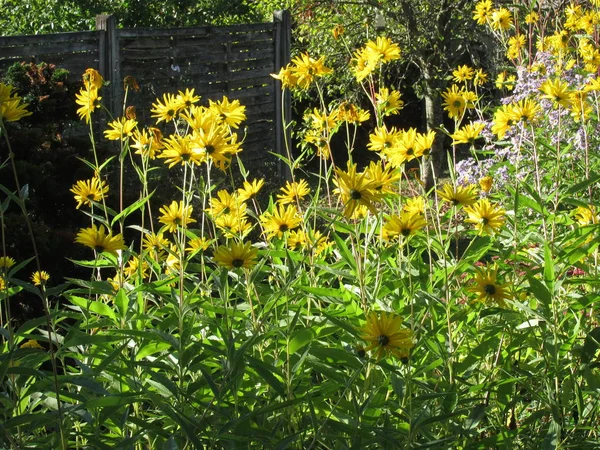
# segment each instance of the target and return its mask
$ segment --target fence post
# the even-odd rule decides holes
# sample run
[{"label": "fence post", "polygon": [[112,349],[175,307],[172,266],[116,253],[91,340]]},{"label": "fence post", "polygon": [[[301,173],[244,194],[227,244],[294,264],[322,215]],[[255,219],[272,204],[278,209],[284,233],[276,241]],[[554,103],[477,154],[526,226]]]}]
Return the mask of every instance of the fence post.
[{"label": "fence post", "polygon": [[[99,64],[101,74],[110,82],[108,90],[109,92],[109,101],[108,108],[115,118],[121,115],[121,96],[122,80],[120,72],[120,58],[119,45],[117,35],[117,27],[116,18],[111,15],[102,14],[96,16],[96,29],[105,31],[105,38],[104,43],[100,45]],[[104,49],[104,54],[101,53]]]},{"label": "fence post", "polygon": [[[276,138],[275,142],[277,154],[281,155],[287,158],[291,155],[291,135],[290,131],[286,126],[286,122],[290,123],[291,117],[291,102],[289,89],[282,90],[280,81],[276,79],[275,86],[275,128]],[[273,19],[275,26],[275,72],[279,72],[279,70],[290,62],[291,44],[291,23],[290,12],[286,10],[278,10],[274,12]],[[278,165],[278,173],[280,177],[285,176],[286,179],[291,180],[291,172],[289,167],[279,160]]]}]

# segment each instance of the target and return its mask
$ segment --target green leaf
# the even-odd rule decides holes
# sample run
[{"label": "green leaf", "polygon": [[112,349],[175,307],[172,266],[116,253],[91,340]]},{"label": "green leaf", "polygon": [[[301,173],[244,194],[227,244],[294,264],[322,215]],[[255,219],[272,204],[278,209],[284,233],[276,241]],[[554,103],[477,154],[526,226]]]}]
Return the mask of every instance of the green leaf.
[{"label": "green leaf", "polygon": [[145,204],[147,203],[150,198],[151,198],[155,191],[155,190],[146,196],[140,199],[130,205],[114,217],[111,222],[111,229],[121,218],[125,218],[132,213],[139,209]]},{"label": "green leaf", "polygon": [[342,257],[355,272],[356,270],[356,262],[351,252],[346,244],[346,241],[339,236],[338,233],[332,233],[334,240],[336,241],[337,247]]},{"label": "green leaf", "polygon": [[124,289],[120,289],[116,295],[113,300],[114,303],[119,313],[120,318],[124,318],[127,314],[128,309],[129,305],[129,299]]},{"label": "green leaf", "polygon": [[593,173],[595,174],[590,174],[590,178],[572,186],[567,190],[566,195],[572,195],[582,191],[588,187],[600,181],[600,173]]},{"label": "green leaf", "polygon": [[305,328],[295,333],[289,343],[289,354],[294,354],[300,349],[307,345],[314,339],[315,335],[314,331],[310,328]]},{"label": "green leaf", "polygon": [[109,306],[102,302],[89,300],[85,298],[72,295],[65,296],[75,305],[79,307],[83,310],[89,311],[102,316],[108,317],[116,321],[116,314]]}]

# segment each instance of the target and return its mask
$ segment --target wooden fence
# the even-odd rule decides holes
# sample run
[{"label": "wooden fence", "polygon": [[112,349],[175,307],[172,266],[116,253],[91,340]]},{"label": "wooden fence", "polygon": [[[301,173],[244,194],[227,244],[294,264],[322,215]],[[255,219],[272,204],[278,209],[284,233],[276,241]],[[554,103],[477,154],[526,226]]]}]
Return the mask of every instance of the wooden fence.
[{"label": "wooden fence", "polygon": [[[89,67],[97,69],[111,83],[103,89],[103,96],[114,115],[121,115],[123,101],[123,77],[134,76],[141,88],[138,93],[130,93],[126,104],[136,106],[139,122],[150,123],[149,111],[152,103],[164,93],[193,88],[205,104],[208,99],[219,100],[226,94],[230,99],[239,99],[246,108],[247,117],[242,157],[245,164],[255,167],[274,159],[268,157],[270,151],[285,154],[285,142],[281,116],[290,117],[289,97],[282,102],[280,84],[270,76],[290,61],[290,20],[288,11],[276,11],[272,23],[266,23],[215,27],[211,26],[157,29],[119,29],[113,16],[102,15],[96,18],[97,31],[21,36],[0,37],[0,74],[17,61],[52,63],[69,70],[75,78]],[[278,163],[278,172],[282,173],[282,165]]]}]

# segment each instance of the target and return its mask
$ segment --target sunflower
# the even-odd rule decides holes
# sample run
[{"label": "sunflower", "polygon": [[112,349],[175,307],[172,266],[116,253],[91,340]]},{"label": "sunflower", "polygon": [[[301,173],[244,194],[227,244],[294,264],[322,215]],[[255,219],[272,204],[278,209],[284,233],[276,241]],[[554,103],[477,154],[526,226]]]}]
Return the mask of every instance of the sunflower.
[{"label": "sunflower", "polygon": [[474,78],[474,69],[466,65],[462,66],[458,66],[458,68],[452,72],[454,82],[465,82]]},{"label": "sunflower", "polygon": [[469,144],[473,144],[475,140],[479,138],[481,133],[485,127],[485,124],[482,122],[477,122],[473,123],[470,123],[464,126],[450,136],[453,140],[453,145],[462,144],[460,143]]},{"label": "sunflower", "polygon": [[76,237],[75,242],[88,246],[97,252],[107,252],[116,256],[118,250],[122,250],[126,248],[122,234],[117,234],[113,236],[111,232],[108,232],[104,225],[99,225],[97,228],[95,224],[92,224],[91,227],[80,230]]},{"label": "sunflower", "polygon": [[210,158],[217,168],[224,171],[229,167],[231,160],[231,156],[241,151],[239,145],[236,141],[236,134],[230,135],[226,127],[213,122],[209,130],[199,129],[192,133],[191,138],[195,150]]},{"label": "sunflower", "polygon": [[475,86],[483,86],[488,80],[488,74],[486,73],[481,69],[477,69],[475,72],[474,76],[474,80],[473,82]]},{"label": "sunflower", "polygon": [[207,250],[209,248],[211,241],[204,236],[202,237],[197,237],[193,238],[188,241],[188,247],[185,249],[190,253],[195,253]]},{"label": "sunflower", "polygon": [[382,115],[384,117],[391,115],[398,114],[400,110],[404,108],[404,102],[400,98],[401,95],[399,91],[394,90],[390,92],[388,88],[381,88],[378,93],[375,94],[376,99],[377,109]]},{"label": "sunflower", "polygon": [[493,5],[492,0],[481,0],[475,5],[475,9],[473,12],[473,19],[480,25],[484,25],[491,20],[491,16],[493,11]]},{"label": "sunflower", "polygon": [[[335,112],[336,125],[337,121],[342,122],[347,122],[353,124],[358,125],[370,119],[370,112],[355,105],[347,101],[343,101],[338,107]],[[403,104],[402,100],[399,102]],[[382,88],[383,91],[386,88]]]},{"label": "sunflower", "polygon": [[382,238],[385,240],[390,240],[399,236],[408,237],[414,234],[428,224],[422,214],[414,214],[403,212],[399,216],[395,215],[388,217],[387,221],[382,228]]},{"label": "sunflower", "polygon": [[20,349],[24,349],[29,348],[34,349],[45,350],[43,346],[39,344],[40,343],[36,340],[28,340],[28,341],[24,343],[19,346]]},{"label": "sunflower", "polygon": [[489,176],[484,176],[486,177],[482,177],[479,181],[479,185],[481,189],[481,191],[485,193],[486,194],[490,192],[492,188],[493,184],[493,178]]},{"label": "sunflower", "polygon": [[16,94],[13,93],[14,87],[6,84],[0,83],[0,121],[11,122],[17,121],[24,117],[33,114],[26,109],[28,105],[22,102],[22,98]]},{"label": "sunflower", "polygon": [[165,225],[167,231],[172,232],[177,231],[178,226],[186,227],[190,223],[197,222],[191,216],[194,208],[190,205],[184,206],[182,201],[172,201],[171,205],[161,207],[159,211],[163,214],[159,219],[159,222]]},{"label": "sunflower", "polygon": [[146,234],[142,241],[142,245],[145,251],[149,253],[150,257],[157,261],[163,260],[167,249],[169,248],[170,242],[164,237],[162,232],[157,233],[150,233]]},{"label": "sunflower", "polygon": [[574,210],[573,215],[576,219],[579,225],[584,226],[589,225],[596,224],[600,223],[600,215],[598,214],[594,205],[589,205],[591,206],[585,207],[579,206]]},{"label": "sunflower", "polygon": [[462,116],[467,106],[467,103],[464,96],[464,91],[460,90],[457,85],[454,84],[442,94],[444,110],[448,111],[448,117],[453,118],[460,119]]},{"label": "sunflower", "polygon": [[251,269],[256,263],[258,250],[252,246],[251,242],[241,243],[235,242],[228,246],[222,245],[218,247],[213,256],[214,261],[220,266],[230,269],[239,269],[237,268]]},{"label": "sunflower", "polygon": [[369,139],[369,144],[367,144],[367,148],[372,151],[380,152],[384,152],[395,147],[399,139],[401,134],[393,127],[388,131],[387,127],[383,126],[381,127],[376,127],[374,131],[370,134]]},{"label": "sunflower", "polygon": [[399,59],[401,55],[401,51],[398,44],[392,42],[390,38],[378,36],[375,41],[368,41],[365,47],[366,51],[370,53],[370,59],[379,60],[385,63]]},{"label": "sunflower", "polygon": [[283,205],[297,202],[301,200],[310,193],[310,189],[306,180],[302,179],[299,181],[291,182],[286,182],[286,186],[280,189],[282,193],[277,195],[277,203]]},{"label": "sunflower", "polygon": [[80,180],[69,190],[74,194],[74,198],[78,203],[76,207],[78,209],[83,205],[92,206],[92,202],[100,202],[109,191],[109,187],[105,182],[97,177],[93,177],[92,179],[84,180]]},{"label": "sunflower", "polygon": [[133,277],[139,275],[143,279],[147,279],[148,277],[149,264],[138,256],[134,256],[128,260],[127,265],[124,267],[123,272],[127,277]]},{"label": "sunflower", "polygon": [[1,256],[0,259],[0,272],[2,272],[6,273],[8,270],[10,268],[16,264],[14,258],[6,256]]},{"label": "sunflower", "polygon": [[367,316],[366,324],[359,330],[361,333],[361,338],[369,344],[364,351],[376,350],[376,358],[379,360],[386,356],[392,355],[400,359],[407,357],[410,350],[414,347],[413,338],[411,330],[405,329],[401,329],[402,322],[402,318],[392,313],[383,312],[379,315],[371,311]]},{"label": "sunflower", "polygon": [[296,85],[302,89],[308,89],[315,79],[326,75],[332,72],[332,70],[324,65],[324,57],[320,57],[318,60],[311,57],[306,53],[302,53],[302,54],[292,59],[292,67],[291,69],[293,74],[296,79]]},{"label": "sunflower", "polygon": [[477,194],[476,191],[476,186],[472,184],[466,186],[460,185],[444,184],[441,190],[436,191],[440,198],[447,202],[451,203],[455,206],[464,205],[471,205],[475,203]]},{"label": "sunflower", "polygon": [[210,213],[212,217],[216,218],[224,214],[241,214],[246,212],[246,204],[242,202],[237,193],[230,194],[227,190],[223,189],[218,191],[216,197],[211,197],[209,202],[210,206],[206,211]]},{"label": "sunflower", "polygon": [[397,170],[390,166],[384,168],[381,160],[377,161],[371,161],[369,165],[365,170],[365,175],[368,180],[375,183],[374,189],[382,193],[393,193],[395,192],[394,188],[396,183],[400,180],[400,175]]},{"label": "sunflower", "polygon": [[466,206],[464,209],[468,216],[465,220],[467,222],[473,223],[479,231],[479,234],[485,233],[490,235],[493,234],[501,228],[505,221],[505,210],[498,206],[489,202],[488,198],[479,199],[479,200],[471,206]]},{"label": "sunflower", "polygon": [[272,239],[273,237],[282,238],[287,231],[295,229],[302,223],[302,219],[298,214],[297,208],[292,204],[285,205],[280,204],[273,208],[273,212],[265,212],[260,219],[263,224],[265,233],[268,239]]},{"label": "sunflower", "polygon": [[100,73],[96,69],[88,68],[82,75],[83,82],[86,89],[99,89],[104,85],[104,80]]},{"label": "sunflower", "polygon": [[137,151],[134,152],[150,159],[155,159],[158,153],[160,152],[162,144],[161,139],[157,139],[153,133],[144,129],[140,132],[137,128],[133,134],[133,144],[130,146]]},{"label": "sunflower", "polygon": [[491,17],[490,21],[492,29],[497,30],[508,30],[512,24],[512,17],[509,10],[505,8],[501,8],[493,11]]},{"label": "sunflower", "polygon": [[198,148],[195,142],[191,139],[190,135],[181,136],[177,134],[174,134],[163,140],[164,147],[163,151],[157,156],[160,158],[165,159],[165,164],[170,168],[178,164],[184,165],[187,163],[198,165],[206,161],[207,157],[203,149]]},{"label": "sunflower", "polygon": [[264,179],[255,179],[250,182],[245,180],[242,188],[238,188],[237,192],[239,197],[240,201],[244,202],[253,198],[255,198],[258,193],[264,185]]},{"label": "sunflower", "polygon": [[483,266],[475,268],[475,277],[474,279],[475,285],[468,288],[468,291],[477,294],[477,300],[489,306],[494,303],[498,304],[501,307],[506,307],[505,299],[506,300],[511,298],[508,287],[508,284],[500,284],[497,279],[497,274],[498,268],[494,266]]},{"label": "sunflower", "polygon": [[361,205],[367,208],[374,214],[376,213],[375,207],[373,203],[381,201],[382,194],[377,189],[377,184],[374,180],[369,180],[366,173],[357,174],[356,169],[356,164],[347,162],[347,171],[343,171],[338,168],[335,169],[336,177],[333,182],[337,186],[334,191],[340,198],[344,206],[344,214],[346,218],[351,218],[356,209]]},{"label": "sunflower", "polygon": [[243,238],[252,230],[252,226],[248,221],[244,210],[242,211],[234,211],[233,213],[221,214],[213,220],[217,228],[222,231],[225,238]]},{"label": "sunflower", "polygon": [[174,105],[177,111],[179,112],[186,109],[190,108],[191,106],[199,101],[201,97],[195,94],[195,89],[186,89],[185,92],[180,90],[174,100]]},{"label": "sunflower", "polygon": [[162,121],[168,122],[173,120],[177,117],[180,104],[178,103],[176,97],[172,94],[166,92],[163,96],[163,102],[159,98],[154,104],[153,102],[151,112],[153,113],[151,117],[157,118],[157,123],[159,123]]},{"label": "sunflower", "polygon": [[31,276],[32,283],[36,286],[45,286],[50,277],[50,275],[45,271],[35,271]]},{"label": "sunflower", "polygon": [[219,124],[224,124],[234,129],[237,129],[241,123],[247,118],[245,113],[246,107],[240,104],[239,100],[233,100],[231,103],[226,96],[223,96],[222,100],[217,102],[209,101],[209,108],[216,116]]},{"label": "sunflower", "polygon": [[111,140],[125,140],[125,138],[132,136],[134,128],[136,128],[137,124],[137,120],[127,119],[123,117],[108,123],[109,129],[104,131],[104,135],[106,139]]},{"label": "sunflower", "polygon": [[512,104],[509,113],[514,122],[523,122],[529,124],[534,123],[539,116],[541,112],[541,107],[535,100],[531,99],[524,99]]},{"label": "sunflower", "polygon": [[282,89],[290,88],[294,88],[298,86],[298,77],[295,73],[291,63],[280,69],[280,72],[277,74],[271,74],[271,78],[272,77],[280,81]]},{"label": "sunflower", "polygon": [[408,214],[415,215],[425,215],[426,202],[423,196],[413,197],[407,198],[405,203],[402,210]]},{"label": "sunflower", "polygon": [[98,96],[98,90],[94,88],[86,89],[82,88],[78,94],[76,94],[76,104],[82,106],[76,111],[81,120],[85,119],[86,123],[89,123],[91,116],[92,112],[96,109],[101,107],[100,100],[103,98]]},{"label": "sunflower", "polygon": [[558,78],[554,80],[546,80],[539,89],[543,92],[542,98],[552,101],[554,107],[557,108],[560,106],[567,108],[571,106],[573,95],[569,88],[568,84],[564,81]]},{"label": "sunflower", "polygon": [[507,133],[514,123],[514,116],[511,109],[510,105],[503,105],[495,111],[494,115],[493,124],[491,130],[493,133],[497,135],[498,139],[503,139],[506,133]]}]

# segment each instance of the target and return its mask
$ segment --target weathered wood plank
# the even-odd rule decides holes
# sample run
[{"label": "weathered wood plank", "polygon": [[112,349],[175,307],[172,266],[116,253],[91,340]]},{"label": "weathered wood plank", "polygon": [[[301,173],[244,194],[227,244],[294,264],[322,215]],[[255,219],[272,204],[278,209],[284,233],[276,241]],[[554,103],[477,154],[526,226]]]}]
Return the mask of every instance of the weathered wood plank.
[{"label": "weathered wood plank", "polygon": [[199,36],[211,34],[213,35],[230,34],[242,34],[252,32],[268,31],[273,29],[273,24],[269,22],[265,23],[249,24],[240,25],[224,26],[185,27],[183,28],[141,28],[119,29],[119,37],[155,36]]},{"label": "weathered wood plank", "polygon": [[0,37],[0,47],[8,47],[18,45],[35,45],[41,42],[48,44],[51,43],[87,41],[89,42],[99,40],[100,31],[84,31],[82,32],[77,32],[57,33],[38,35],[28,35],[6,36]]}]

